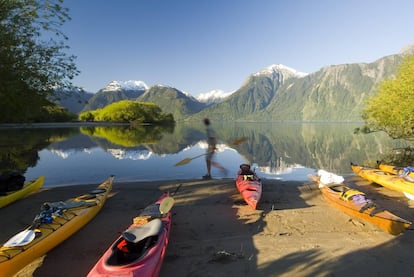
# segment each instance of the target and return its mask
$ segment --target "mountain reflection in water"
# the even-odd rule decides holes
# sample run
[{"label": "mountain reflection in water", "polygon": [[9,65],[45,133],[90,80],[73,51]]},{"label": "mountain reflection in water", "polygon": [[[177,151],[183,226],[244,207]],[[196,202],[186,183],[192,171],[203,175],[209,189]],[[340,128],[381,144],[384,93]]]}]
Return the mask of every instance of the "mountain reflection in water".
[{"label": "mountain reflection in water", "polygon": [[[173,166],[178,162],[186,158],[192,158],[205,152],[206,147],[204,126],[200,124],[178,123],[173,127],[151,126],[141,126],[133,128],[128,126],[104,126],[88,127],[0,129],[1,171],[16,170],[23,172],[28,180],[45,174],[45,186],[54,186],[98,183],[114,173],[117,182],[168,180],[177,180],[200,179],[206,172],[205,158],[202,156],[182,166]],[[229,168],[228,176],[224,176],[219,170],[213,169],[212,173],[215,178],[234,178],[241,162],[253,164],[260,177],[265,178],[302,181],[308,181],[307,174],[322,168],[340,175],[353,175],[349,162],[363,164],[367,161],[380,159],[382,155],[393,149],[410,146],[410,142],[389,139],[384,133],[364,134],[353,134],[355,127],[361,127],[362,123],[347,124],[297,123],[213,123],[211,127],[215,129],[220,142],[215,160]],[[233,140],[248,136],[248,140],[238,145],[232,145]]]}]

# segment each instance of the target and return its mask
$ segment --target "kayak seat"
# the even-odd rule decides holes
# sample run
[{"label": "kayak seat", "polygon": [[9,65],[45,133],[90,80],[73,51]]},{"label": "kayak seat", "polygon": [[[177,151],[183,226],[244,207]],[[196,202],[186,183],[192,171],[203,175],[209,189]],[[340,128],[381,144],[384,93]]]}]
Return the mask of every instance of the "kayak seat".
[{"label": "kayak seat", "polygon": [[153,218],[159,218],[163,216],[160,211],[160,205],[158,204],[152,204],[148,206],[138,215],[141,216],[149,216]]}]

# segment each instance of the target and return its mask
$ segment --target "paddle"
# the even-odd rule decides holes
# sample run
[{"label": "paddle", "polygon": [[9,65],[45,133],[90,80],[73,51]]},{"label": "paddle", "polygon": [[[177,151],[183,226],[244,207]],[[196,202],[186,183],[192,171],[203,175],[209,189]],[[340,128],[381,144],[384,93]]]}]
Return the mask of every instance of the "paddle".
[{"label": "paddle", "polygon": [[179,162],[174,165],[175,166],[179,166],[184,165],[189,163],[193,160],[197,158],[201,157],[207,154],[208,153],[203,153],[203,154],[196,156],[192,158],[186,158]]},{"label": "paddle", "polygon": [[[186,158],[179,162],[174,165],[175,166],[180,166],[185,165],[189,163],[193,160],[197,158],[201,157],[207,154],[208,153],[204,153],[191,158]],[[237,139],[236,139],[230,144],[234,145],[238,145],[249,139],[246,137],[242,137]]]},{"label": "paddle", "polygon": [[33,241],[36,235],[34,230],[29,229],[25,229],[27,230],[22,231],[11,238],[5,243],[4,244],[3,246],[8,247],[13,247],[24,246],[28,244]]},{"label": "paddle", "polygon": [[170,197],[165,197],[161,202],[159,208],[159,212],[160,210],[161,215],[163,215],[169,212],[173,206],[174,204],[174,198]]}]

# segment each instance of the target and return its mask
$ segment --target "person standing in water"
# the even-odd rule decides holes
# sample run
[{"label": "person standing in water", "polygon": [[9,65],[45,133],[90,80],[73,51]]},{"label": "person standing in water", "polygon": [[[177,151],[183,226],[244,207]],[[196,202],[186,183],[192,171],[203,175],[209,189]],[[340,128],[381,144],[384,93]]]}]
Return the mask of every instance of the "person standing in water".
[{"label": "person standing in water", "polygon": [[204,123],[206,127],[206,133],[208,146],[206,156],[206,160],[207,174],[203,176],[203,179],[211,179],[211,166],[213,166],[219,169],[226,175],[227,173],[227,169],[226,169],[221,165],[213,160],[213,157],[217,148],[216,147],[216,143],[217,143],[215,131],[212,128],[210,124],[210,120],[208,118],[204,118]]}]

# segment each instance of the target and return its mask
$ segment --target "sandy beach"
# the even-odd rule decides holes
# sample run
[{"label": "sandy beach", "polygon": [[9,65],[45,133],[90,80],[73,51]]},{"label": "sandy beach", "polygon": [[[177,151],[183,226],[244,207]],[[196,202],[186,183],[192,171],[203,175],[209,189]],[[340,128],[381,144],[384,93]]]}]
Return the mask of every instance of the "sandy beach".
[{"label": "sandy beach", "polygon": [[[74,277],[85,276],[103,253],[125,228],[131,224],[133,217],[159,197],[163,191],[176,192],[170,241],[160,276],[216,276],[399,276],[411,276],[414,269],[414,231],[408,230],[396,237],[383,232],[375,226],[349,216],[329,205],[322,197],[316,183],[269,180],[263,180],[263,195],[257,211],[253,210],[245,204],[235,187],[234,179],[118,183],[115,178],[112,193],[100,213],[82,229],[43,257],[25,268],[16,276],[57,277]],[[65,200],[95,188],[97,184],[44,189],[0,210],[1,224],[0,242],[4,242],[13,235],[30,225],[42,203]],[[347,179],[348,184],[352,184],[381,206],[406,219],[414,222],[413,203],[400,194],[369,183],[355,176]]]}]

